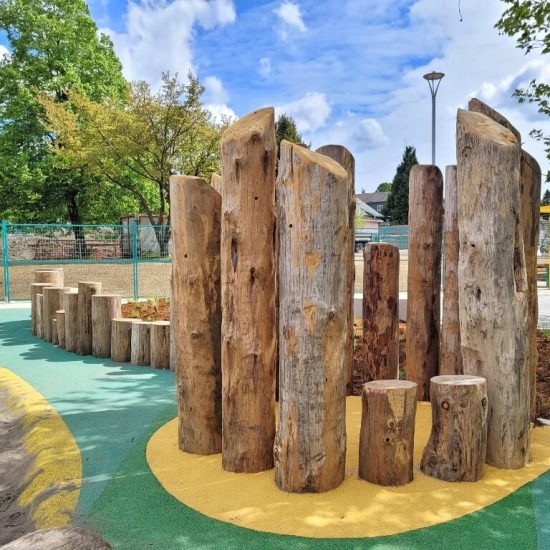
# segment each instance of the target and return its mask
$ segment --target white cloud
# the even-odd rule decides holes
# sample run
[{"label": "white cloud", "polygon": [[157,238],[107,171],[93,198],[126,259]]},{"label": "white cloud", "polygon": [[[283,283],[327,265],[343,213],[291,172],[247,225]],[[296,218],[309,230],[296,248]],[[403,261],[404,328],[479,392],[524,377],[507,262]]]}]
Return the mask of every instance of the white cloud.
[{"label": "white cloud", "polygon": [[364,148],[374,148],[389,144],[389,138],[384,132],[382,126],[378,120],[371,118],[367,118],[359,121],[352,135],[352,136],[359,144],[364,146]]},{"label": "white cloud", "polygon": [[260,60],[260,66],[259,71],[260,75],[264,78],[266,78],[270,75],[272,71],[272,67],[270,58],[266,57],[262,57]]},{"label": "white cloud", "polygon": [[227,103],[229,99],[229,95],[225,89],[222,82],[218,77],[213,76],[209,76],[204,79],[205,93],[203,100],[208,103]]},{"label": "white cloud", "polygon": [[0,45],[0,61],[5,57],[9,55],[9,50],[5,47],[2,45]]},{"label": "white cloud", "polygon": [[299,5],[288,0],[284,0],[273,12],[278,16],[285,25],[301,32],[306,32],[307,28],[303,20]]},{"label": "white cloud", "polygon": [[221,122],[225,119],[232,119],[236,120],[238,117],[234,111],[230,107],[225,104],[206,104],[205,108],[210,111],[216,122]]},{"label": "white cloud", "polygon": [[287,114],[294,118],[299,132],[309,132],[314,131],[322,127],[331,114],[331,107],[324,94],[316,92],[309,92],[300,99],[284,104],[276,108],[277,115],[282,114]]}]

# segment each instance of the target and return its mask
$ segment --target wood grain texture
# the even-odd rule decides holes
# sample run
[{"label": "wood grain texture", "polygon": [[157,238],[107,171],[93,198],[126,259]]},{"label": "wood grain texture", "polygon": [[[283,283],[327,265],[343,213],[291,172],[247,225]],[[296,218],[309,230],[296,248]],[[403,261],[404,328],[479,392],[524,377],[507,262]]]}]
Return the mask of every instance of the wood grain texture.
[{"label": "wood grain texture", "polygon": [[102,282],[79,282],[78,287],[78,338],[79,336],[77,351],[80,356],[91,355],[92,351],[92,295],[101,294]]},{"label": "wood grain texture", "polygon": [[78,348],[79,323],[78,318],[78,293],[77,289],[70,289],[65,291],[62,298],[63,308],[65,312],[65,348],[67,351],[76,353]]},{"label": "wood grain texture", "polygon": [[348,263],[341,259],[350,249],[348,174],[336,161],[297,145],[282,141],[277,189],[279,207],[278,227],[279,235],[279,357],[280,364],[279,421],[274,450],[276,484],[280,489],[290,492],[323,492],[337,487],[344,479],[346,448],[345,413],[346,378],[345,367],[345,352],[348,341],[346,330],[349,312],[347,299]]},{"label": "wood grain texture", "polygon": [[364,385],[362,397],[362,412],[359,451],[359,477],[373,483],[386,486],[397,486],[409,483],[413,478],[413,465],[414,441],[417,394],[416,384],[408,381],[392,380],[371,381]]},{"label": "wood grain texture", "polygon": [[55,284],[49,283],[32,283],[31,286],[31,331],[33,335],[38,335],[37,326],[37,301],[36,297],[39,293],[43,295],[43,288],[50,286],[56,286]]},{"label": "wood grain texture", "polygon": [[42,269],[33,271],[33,282],[38,283],[48,283],[52,286],[64,286],[64,275],[62,267],[57,269]]},{"label": "wood grain texture", "polygon": [[521,153],[516,137],[511,131],[482,114],[459,110],[457,121],[457,172],[460,245],[458,277],[460,301],[460,326],[464,373],[486,378],[489,404],[488,425],[487,463],[500,468],[519,468],[525,465],[529,455],[530,386],[527,354],[528,340],[527,323],[528,289],[521,219],[520,159]]},{"label": "wood grain texture", "polygon": [[355,275],[355,213],[356,209],[355,188],[355,158],[348,149],[340,145],[325,145],[315,151],[331,158],[337,162],[345,169],[348,176],[348,197],[349,219],[349,230],[351,234],[349,250],[342,254],[347,264],[347,272],[346,297],[348,305],[348,314],[346,330],[347,338],[347,343],[345,351],[346,385],[346,395],[352,395],[353,391],[353,357],[354,335],[354,297]]},{"label": "wood grain texture", "polygon": [[151,367],[157,369],[170,369],[170,321],[156,321],[151,324],[151,346],[150,355]]},{"label": "wood grain texture", "polygon": [[396,246],[386,243],[368,243],[364,251],[363,304],[363,346],[366,351],[364,368],[368,380],[399,379],[399,268],[400,264],[399,250]]},{"label": "wood grain texture", "polygon": [[443,177],[438,167],[431,165],[415,165],[410,172],[409,197],[409,246],[408,277],[406,363],[407,379],[417,383],[418,400],[429,400],[430,379],[439,373],[440,298],[442,229],[443,215]]},{"label": "wood grain texture", "polygon": [[498,123],[512,132],[517,140],[518,146],[521,146],[522,141],[520,132],[515,128],[509,120],[500,113],[482,101],[477,98],[471,98],[468,103],[468,111],[475,112],[484,115]]},{"label": "wood grain texture", "polygon": [[135,319],[118,317],[112,319],[111,330],[111,360],[115,362],[131,362],[131,344],[132,324]]},{"label": "wood grain texture", "polygon": [[92,354],[94,357],[107,358],[111,357],[111,343],[112,319],[122,316],[121,303],[121,296],[113,294],[97,294],[92,297]]},{"label": "wood grain texture", "polygon": [[213,173],[211,177],[211,186],[217,191],[221,198],[222,192],[222,178],[219,174]]},{"label": "wood grain texture", "polygon": [[257,472],[273,468],[275,370],[277,330],[276,325],[275,188],[275,166],[277,154],[273,108],[265,108],[242,117],[225,131],[221,141],[222,157],[223,201],[221,252],[222,301],[222,398],[223,420],[222,464],[224,469],[237,472]]},{"label": "wood grain texture", "polygon": [[151,323],[149,322],[137,320],[132,323],[131,336],[131,364],[139,366],[150,366],[150,331]]},{"label": "wood grain texture", "polygon": [[58,345],[57,321],[57,319],[56,318],[52,318],[51,323],[51,340],[50,340],[53,345]]},{"label": "wood grain texture", "polygon": [[484,378],[466,375],[444,375],[431,378],[431,389],[432,427],[430,438],[423,452],[420,468],[424,474],[447,481],[477,481],[482,477],[486,454],[487,434],[487,413],[488,407],[486,382]]},{"label": "wood grain texture", "polygon": [[44,312],[43,299],[44,298],[43,294],[36,294],[36,334],[39,338],[43,338],[44,329],[43,328],[43,310]]},{"label": "wood grain texture", "polygon": [[446,166],[445,179],[445,191],[443,231],[445,258],[444,258],[443,296],[442,321],[440,340],[440,350],[439,373],[445,375],[463,374],[462,355],[460,341],[459,303],[458,282],[459,235],[458,224],[458,206],[456,172],[456,166]]},{"label": "wood grain texture", "polygon": [[62,308],[62,304],[61,300],[63,293],[68,289],[64,287],[44,287],[43,292],[43,310],[42,315],[43,337],[47,342],[52,342],[52,320],[56,318],[56,311]]},{"label": "wood grain texture", "polygon": [[[65,348],[65,310],[57,310],[56,313],[58,344],[59,348]],[[63,304],[63,296],[61,301]]]}]

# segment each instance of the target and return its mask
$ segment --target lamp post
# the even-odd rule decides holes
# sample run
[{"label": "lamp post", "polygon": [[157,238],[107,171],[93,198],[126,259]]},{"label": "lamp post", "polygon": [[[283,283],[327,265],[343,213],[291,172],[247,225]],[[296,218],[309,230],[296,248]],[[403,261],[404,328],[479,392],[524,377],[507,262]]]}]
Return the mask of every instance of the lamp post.
[{"label": "lamp post", "polygon": [[439,86],[442,79],[445,76],[444,73],[433,71],[422,76],[428,82],[430,89],[432,100],[432,164],[435,165],[435,150],[436,128],[435,120],[436,114],[436,97]]}]

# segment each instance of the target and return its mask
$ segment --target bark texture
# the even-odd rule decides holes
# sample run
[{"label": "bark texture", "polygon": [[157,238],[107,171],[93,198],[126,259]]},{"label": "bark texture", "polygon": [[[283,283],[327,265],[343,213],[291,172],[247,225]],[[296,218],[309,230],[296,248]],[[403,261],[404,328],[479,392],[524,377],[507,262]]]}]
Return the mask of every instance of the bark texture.
[{"label": "bark texture", "polygon": [[364,366],[369,380],[399,379],[399,251],[396,246],[385,243],[370,243],[365,247],[364,256],[363,301],[363,341],[366,352],[366,362]]},{"label": "bark texture", "polygon": [[371,381],[364,385],[362,399],[362,412],[359,451],[359,477],[373,483],[386,486],[395,486],[407,484],[413,480],[413,464],[415,421],[417,398],[416,384],[408,381],[394,380]]},{"label": "bark texture", "polygon": [[460,246],[458,277],[460,301],[460,325],[464,373],[486,378],[489,404],[488,423],[487,463],[500,468],[519,468],[525,465],[529,452],[530,385],[529,377],[527,315],[528,289],[521,219],[520,160],[521,152],[516,138],[510,130],[481,114],[459,110],[457,122],[457,169]]},{"label": "bark texture", "polygon": [[460,341],[459,301],[458,284],[459,233],[458,224],[458,206],[456,172],[457,169],[455,165],[446,167],[445,178],[445,201],[443,229],[444,247],[445,252],[444,265],[443,298],[439,369],[439,373],[443,375],[452,375],[463,374],[462,355]]},{"label": "bark texture", "polygon": [[355,188],[355,161],[354,157],[348,149],[340,145],[326,145],[317,149],[317,152],[329,157],[336,161],[345,169],[348,176],[348,197],[349,219],[350,242],[348,251],[342,252],[343,257],[347,264],[347,271],[346,296],[348,308],[348,314],[346,330],[347,338],[347,343],[345,351],[346,387],[346,395],[352,395],[353,391],[353,357],[354,335],[354,297],[355,275],[355,213],[356,209]]},{"label": "bark texture", "polygon": [[79,282],[78,289],[78,337],[79,337],[77,350],[79,355],[85,356],[92,354],[92,296],[101,293],[102,283],[98,282]]},{"label": "bark texture", "polygon": [[482,477],[485,460],[487,439],[487,411],[488,407],[486,382],[484,378],[466,375],[444,375],[435,377],[431,381],[432,430],[429,441],[423,452],[420,468],[424,474],[447,481],[478,481]]},{"label": "bark texture", "polygon": [[348,174],[336,161],[297,145],[282,141],[277,190],[279,206],[279,349],[280,371],[279,402],[280,414],[274,451],[275,461],[275,480],[278,487],[289,492],[323,492],[337,487],[344,479],[346,448],[345,411],[346,380],[345,351],[348,344],[347,326],[349,313],[347,294],[349,263],[341,260],[350,250]]},{"label": "bark texture", "polygon": [[275,184],[275,167],[277,152],[274,124],[274,112],[271,107],[244,116],[225,131],[221,143],[222,154],[223,204],[221,251],[222,305],[222,395],[223,423],[222,463],[224,469],[237,472],[257,472],[273,468],[275,370],[277,330],[276,325]]},{"label": "bark texture", "polygon": [[70,289],[63,294],[63,308],[65,312],[65,349],[70,352],[77,352],[79,338],[78,297],[78,291],[75,289]]},{"label": "bark texture", "polygon": [[220,260],[221,218],[221,195],[201,178],[174,176],[171,181],[172,235],[173,248],[172,299],[176,313],[171,329],[174,335],[176,362],[176,385],[178,401],[178,432],[179,446],[183,451],[203,455],[219,453],[222,447],[221,370],[221,283]]},{"label": "bark texture", "polygon": [[132,325],[135,319],[129,318],[118,317],[112,319],[111,332],[111,360],[115,362],[131,362]]},{"label": "bark texture", "polygon": [[36,294],[36,335],[40,338],[44,338],[43,333],[44,333],[43,324],[43,314],[44,312],[43,299],[44,298],[43,294]]},{"label": "bark texture", "polygon": [[51,323],[51,340],[50,340],[53,345],[58,345],[57,321],[57,319],[56,318],[52,318]]},{"label": "bark texture", "polygon": [[211,186],[217,191],[221,198],[222,192],[222,178],[219,174],[213,173],[211,177]]},{"label": "bark texture", "polygon": [[31,330],[32,334],[38,336],[37,321],[37,301],[36,296],[39,294],[43,294],[43,288],[50,286],[57,286],[50,283],[31,283]]},{"label": "bark texture", "polygon": [[[58,344],[60,348],[65,348],[66,344],[65,343],[65,310],[57,310],[56,313],[57,328]],[[63,294],[61,301],[63,305]]]},{"label": "bark texture", "polygon": [[43,314],[42,319],[43,333],[42,337],[48,342],[52,342],[52,320],[56,318],[56,311],[62,308],[62,303],[61,301],[63,293],[68,289],[64,287],[44,287],[43,292],[44,299],[43,300]]},{"label": "bark texture", "polygon": [[108,294],[99,294],[92,296],[92,353],[94,357],[103,358],[109,358],[111,355],[111,343],[112,319],[122,316],[121,303],[121,296]]},{"label": "bark texture", "polygon": [[151,340],[150,359],[151,367],[158,369],[170,369],[170,321],[156,321],[151,324]]},{"label": "bark texture", "polygon": [[135,321],[132,323],[131,336],[131,363],[140,366],[146,366],[150,365],[150,331],[151,323],[143,321]]},{"label": "bark texture", "polygon": [[408,269],[407,330],[408,335],[406,345],[407,369],[407,379],[416,382],[419,400],[429,400],[430,379],[438,374],[439,366],[441,255],[443,210],[443,177],[438,167],[431,165],[418,165],[412,167],[410,173],[409,196],[409,256]]}]

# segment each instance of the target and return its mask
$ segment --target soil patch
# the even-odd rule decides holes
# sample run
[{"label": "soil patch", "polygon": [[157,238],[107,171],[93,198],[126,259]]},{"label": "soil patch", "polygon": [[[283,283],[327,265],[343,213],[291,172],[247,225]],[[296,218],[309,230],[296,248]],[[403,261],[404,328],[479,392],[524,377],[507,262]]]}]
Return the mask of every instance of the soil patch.
[{"label": "soil patch", "polygon": [[170,309],[170,303],[168,299],[163,298],[144,301],[133,301],[122,305],[122,313],[123,317],[140,319],[146,321],[169,321]]}]

